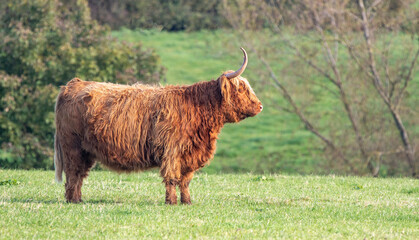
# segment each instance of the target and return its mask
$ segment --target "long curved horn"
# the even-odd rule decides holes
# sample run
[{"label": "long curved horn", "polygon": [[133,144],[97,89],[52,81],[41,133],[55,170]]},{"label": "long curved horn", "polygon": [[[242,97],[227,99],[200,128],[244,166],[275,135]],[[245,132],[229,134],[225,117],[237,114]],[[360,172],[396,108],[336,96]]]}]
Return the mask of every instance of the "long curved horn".
[{"label": "long curved horn", "polygon": [[229,73],[225,75],[228,79],[234,78],[241,75],[244,71],[246,68],[248,61],[248,59],[246,51],[241,47],[240,49],[243,51],[244,55],[244,60],[242,66],[236,71],[232,73]]}]

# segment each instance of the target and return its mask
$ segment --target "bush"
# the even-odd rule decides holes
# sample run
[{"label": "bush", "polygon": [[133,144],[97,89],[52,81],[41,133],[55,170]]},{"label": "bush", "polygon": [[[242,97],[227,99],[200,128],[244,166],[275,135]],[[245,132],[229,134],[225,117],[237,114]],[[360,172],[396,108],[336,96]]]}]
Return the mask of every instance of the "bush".
[{"label": "bush", "polygon": [[216,29],[222,27],[228,27],[228,23],[221,13],[222,7],[222,0],[207,0],[203,1],[185,0],[123,0],[119,1],[103,0],[89,0],[89,4],[91,9],[92,17],[101,23],[110,25],[114,29],[122,27],[135,28],[160,28],[164,30],[171,31],[210,29]]},{"label": "bush", "polygon": [[88,80],[127,83],[139,81],[146,82],[158,82],[162,77],[162,69],[159,65],[159,58],[153,51],[143,50],[141,46],[122,43],[110,37],[108,29],[99,25],[90,18],[90,11],[86,0],[59,1],[55,0],[38,0],[20,1],[6,0],[0,7],[0,167],[23,168],[52,168],[54,129],[54,107],[55,99],[58,93],[58,86],[63,85],[72,78],[77,77]]},{"label": "bush", "polygon": [[[102,24],[107,24],[114,29],[118,29],[124,27],[133,29],[138,28],[158,28],[168,31],[180,31],[184,30],[191,31],[207,29],[229,28],[233,25],[241,25],[248,30],[259,30],[265,28],[269,28],[269,23],[262,17],[268,14],[283,26],[290,26],[297,29],[307,31],[314,29],[306,27],[314,20],[313,16],[306,11],[306,2],[303,0],[232,0],[227,1],[221,0],[203,0],[199,1],[191,0],[121,0],[117,1],[109,0],[89,0],[89,5],[91,9],[92,18],[97,20]],[[378,2],[373,0],[364,0],[367,6],[376,5],[370,9],[375,12],[376,18],[380,19],[378,23],[384,25],[401,24],[399,23],[388,23],[386,19],[402,14],[401,10],[406,6],[410,5],[411,0],[391,0]],[[339,5],[341,5],[357,11],[357,1],[348,1]],[[236,13],[242,16],[239,22],[230,22]],[[418,31],[419,23],[414,26],[408,26],[408,24],[402,23],[403,27],[411,28],[415,26]],[[354,20],[354,16],[348,16],[350,20]],[[418,7],[418,2],[411,7]],[[231,6],[228,12],[226,6]],[[277,12],[277,14],[272,15],[273,12]],[[302,23],[301,18],[305,19]]]}]

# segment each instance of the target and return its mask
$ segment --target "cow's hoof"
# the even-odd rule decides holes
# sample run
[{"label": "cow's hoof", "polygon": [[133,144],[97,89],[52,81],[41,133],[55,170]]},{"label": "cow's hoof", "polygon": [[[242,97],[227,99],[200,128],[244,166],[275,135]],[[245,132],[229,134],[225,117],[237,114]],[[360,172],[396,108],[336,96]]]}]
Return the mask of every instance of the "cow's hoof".
[{"label": "cow's hoof", "polygon": [[170,205],[177,205],[177,201],[170,201],[166,200],[165,204]]}]

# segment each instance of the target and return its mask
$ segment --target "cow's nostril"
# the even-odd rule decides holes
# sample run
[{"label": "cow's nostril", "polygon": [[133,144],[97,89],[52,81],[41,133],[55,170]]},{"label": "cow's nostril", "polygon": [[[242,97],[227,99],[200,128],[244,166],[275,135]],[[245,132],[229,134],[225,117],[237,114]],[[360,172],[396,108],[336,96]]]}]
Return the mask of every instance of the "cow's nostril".
[{"label": "cow's nostril", "polygon": [[264,110],[263,109],[263,105],[260,105],[260,111]]}]

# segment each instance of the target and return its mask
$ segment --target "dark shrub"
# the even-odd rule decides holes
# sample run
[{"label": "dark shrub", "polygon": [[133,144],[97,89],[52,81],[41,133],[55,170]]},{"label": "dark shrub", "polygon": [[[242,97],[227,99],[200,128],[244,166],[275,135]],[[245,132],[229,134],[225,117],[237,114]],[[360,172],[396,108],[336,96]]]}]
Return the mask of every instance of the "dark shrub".
[{"label": "dark shrub", "polygon": [[50,0],[34,0],[24,1],[4,0],[0,6],[0,167],[25,168],[52,168],[54,129],[54,106],[59,87],[74,77],[95,81],[130,83],[137,81],[148,82],[158,82],[162,76],[162,69],[159,65],[159,58],[153,51],[145,50],[139,45],[132,45],[125,43],[121,43],[110,37],[108,29],[101,26],[91,19],[87,1],[81,0],[64,1]]},{"label": "dark shrub", "polygon": [[228,23],[221,13],[222,7],[222,0],[206,0],[202,1],[188,0],[122,0],[118,1],[108,0],[89,0],[89,4],[91,9],[92,17],[101,23],[110,25],[114,30],[121,27],[136,28],[160,28],[164,30],[170,31],[210,29],[215,29],[224,27],[228,27]]}]

